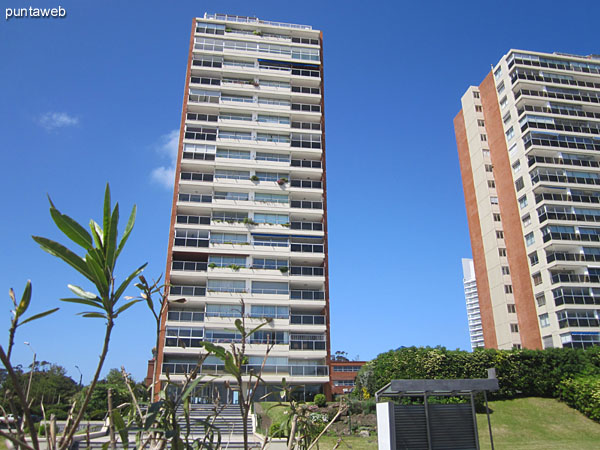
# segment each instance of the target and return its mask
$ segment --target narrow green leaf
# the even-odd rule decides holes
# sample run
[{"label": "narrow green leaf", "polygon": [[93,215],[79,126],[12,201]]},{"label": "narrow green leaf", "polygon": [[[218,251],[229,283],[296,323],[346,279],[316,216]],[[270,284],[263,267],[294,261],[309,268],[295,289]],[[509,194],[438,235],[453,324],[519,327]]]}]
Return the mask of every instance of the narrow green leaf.
[{"label": "narrow green leaf", "polygon": [[80,297],[86,299],[93,300],[97,299],[97,296],[93,293],[84,290],[80,287],[75,285],[68,284],[67,287],[74,293]]},{"label": "narrow green leaf", "polygon": [[78,314],[85,318],[98,318],[107,319],[106,315],[100,313],[94,312],[83,312]]},{"label": "narrow green leaf", "polygon": [[85,262],[91,273],[93,273],[93,277],[91,280],[93,281],[102,297],[107,297],[109,292],[109,285],[103,270],[101,266],[97,262],[90,252],[86,255]]},{"label": "narrow green leaf", "polygon": [[50,195],[48,194],[47,193],[47,197],[50,204],[52,208],[55,208],[55,206],[51,199]]},{"label": "narrow green leaf", "polygon": [[112,416],[113,422],[119,434],[124,448],[127,449],[129,441],[128,440],[128,431],[125,425],[123,418],[118,410],[112,410]]},{"label": "narrow green leaf", "polygon": [[93,243],[91,235],[77,222],[68,216],[62,213],[52,206],[50,209],[50,213],[57,227],[71,240],[85,249],[88,250],[93,247]]},{"label": "narrow green leaf", "polygon": [[209,353],[213,354],[223,361],[228,357],[226,356],[231,354],[223,348],[215,345],[209,342],[200,342],[200,345],[206,349]]},{"label": "narrow green leaf", "polygon": [[66,262],[91,281],[95,282],[94,276],[82,258],[70,250],[58,243],[49,239],[37,236],[32,236],[35,242],[37,242],[43,250],[50,254],[59,258]]},{"label": "narrow green leaf", "polygon": [[136,217],[137,209],[136,205],[134,205],[127,223],[124,232],[117,249],[116,253],[116,257],[118,257],[122,250],[130,234],[133,229]]},{"label": "narrow green leaf", "polygon": [[103,304],[90,300],[78,298],[62,298],[59,300],[66,302],[82,304],[98,308],[104,310]]},{"label": "narrow green leaf", "polygon": [[21,322],[20,325],[23,325],[34,320],[44,317],[57,311],[60,308],[53,308],[55,309],[48,310],[30,317]]},{"label": "narrow green leaf", "polygon": [[141,300],[134,300],[132,301],[127,303],[119,308],[114,315],[115,318],[121,313],[140,301]]},{"label": "narrow green leaf", "polygon": [[111,219],[110,223],[110,227],[108,233],[108,238],[106,242],[105,249],[106,259],[107,263],[107,267],[113,270],[115,265],[116,259],[116,252],[118,229],[119,211],[119,207],[118,203],[116,203]]},{"label": "narrow green leaf", "polygon": [[18,306],[16,309],[16,316],[19,317],[24,313],[25,313],[30,304],[32,292],[32,285],[30,280],[28,280],[25,287],[24,291]]},{"label": "narrow green leaf", "polygon": [[263,323],[259,325],[250,331],[247,336],[251,336],[252,335],[261,328],[269,324],[271,322],[263,322]]},{"label": "narrow green leaf", "polygon": [[102,444],[101,449],[102,450],[108,450],[108,448],[110,444],[110,442],[106,442]]},{"label": "narrow green leaf", "polygon": [[103,242],[106,243],[107,241],[110,223],[111,211],[111,197],[109,184],[107,183],[106,185],[104,202],[103,215]]},{"label": "narrow green leaf", "polygon": [[196,379],[189,384],[188,385],[185,390],[182,394],[180,400],[182,402],[186,400],[194,390],[194,389],[197,385],[202,379],[201,377],[197,377]]},{"label": "narrow green leaf", "polygon": [[104,246],[103,231],[99,225],[93,220],[90,220],[89,225],[91,232],[92,230],[92,235],[97,248],[102,249],[103,249]]},{"label": "narrow green leaf", "polygon": [[118,301],[118,300],[124,291],[134,278],[136,277],[144,270],[148,263],[145,263],[137,269],[124,280],[116,291],[114,296],[115,302]]}]

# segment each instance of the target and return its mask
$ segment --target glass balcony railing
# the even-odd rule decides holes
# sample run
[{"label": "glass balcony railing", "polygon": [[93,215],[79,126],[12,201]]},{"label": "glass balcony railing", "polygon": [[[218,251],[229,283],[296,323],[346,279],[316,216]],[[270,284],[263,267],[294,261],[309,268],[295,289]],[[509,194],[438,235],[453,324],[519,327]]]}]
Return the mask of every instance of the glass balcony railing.
[{"label": "glass balcony railing", "polygon": [[194,296],[198,296],[198,297],[206,295],[206,286],[183,286],[171,285],[169,291],[170,295]]},{"label": "glass balcony railing", "polygon": [[207,271],[207,262],[187,261],[172,261],[171,268],[174,271],[190,271],[194,272]]},{"label": "glass balcony railing", "polygon": [[325,295],[324,291],[314,290],[290,290],[290,298],[293,300],[313,300],[317,301],[325,299]]},{"label": "glass balcony railing", "polygon": [[290,317],[290,324],[314,325],[325,325],[325,316],[321,315],[296,315],[292,314]]},{"label": "glass balcony railing", "polygon": [[[329,368],[325,365],[276,365],[266,364],[262,369],[262,373],[267,374],[288,374],[294,376],[329,376]],[[162,373],[168,373],[172,375],[182,375],[190,373],[198,368],[197,363],[167,363],[162,364]],[[225,375],[224,364],[203,364],[197,372],[208,375]],[[257,373],[261,372],[261,365],[255,364],[250,365],[244,365],[242,369],[244,374],[252,372]]]}]

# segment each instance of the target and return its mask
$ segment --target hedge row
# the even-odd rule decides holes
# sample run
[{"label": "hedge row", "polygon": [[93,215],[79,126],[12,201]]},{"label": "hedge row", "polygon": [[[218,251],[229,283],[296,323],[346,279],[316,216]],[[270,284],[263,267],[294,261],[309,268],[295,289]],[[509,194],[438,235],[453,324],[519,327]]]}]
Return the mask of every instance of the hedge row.
[{"label": "hedge row", "polygon": [[562,381],[559,385],[559,398],[567,404],[581,412],[593,420],[600,422],[600,377],[596,376],[582,376],[573,379],[569,378]]},{"label": "hedge row", "polygon": [[496,367],[500,390],[492,394],[491,398],[512,398],[520,396],[558,397],[561,380],[583,376],[600,376],[600,347],[593,347],[586,350],[563,348],[540,350],[507,350],[482,349],[472,352],[457,350],[448,350],[442,347],[409,347],[382,353],[364,366],[357,375],[355,395],[365,398],[374,397],[374,393],[393,379],[487,378],[487,368]]}]

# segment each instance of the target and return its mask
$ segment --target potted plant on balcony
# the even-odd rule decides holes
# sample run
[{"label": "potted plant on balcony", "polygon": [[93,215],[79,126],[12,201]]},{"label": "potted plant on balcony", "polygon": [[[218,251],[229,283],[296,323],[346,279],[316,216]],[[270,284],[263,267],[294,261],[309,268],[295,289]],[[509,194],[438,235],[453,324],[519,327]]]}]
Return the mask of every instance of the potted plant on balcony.
[{"label": "potted plant on balcony", "polygon": [[251,181],[256,182],[260,181],[260,178],[256,175],[252,175],[250,178]]},{"label": "potted plant on balcony", "polygon": [[283,185],[288,182],[288,179],[285,177],[281,177],[281,178],[277,180],[278,185],[282,186]]},{"label": "potted plant on balcony", "polygon": [[279,267],[280,272],[283,274],[287,273],[288,271],[288,267],[286,266],[281,266],[283,267]]}]

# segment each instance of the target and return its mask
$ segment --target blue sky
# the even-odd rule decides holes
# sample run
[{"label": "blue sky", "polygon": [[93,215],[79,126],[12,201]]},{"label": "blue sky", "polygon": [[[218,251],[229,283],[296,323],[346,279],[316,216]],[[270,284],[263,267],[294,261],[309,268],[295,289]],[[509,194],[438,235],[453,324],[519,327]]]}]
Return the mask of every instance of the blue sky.
[{"label": "blue sky", "polygon": [[[78,380],[77,364],[88,382],[99,355],[103,324],[98,320],[76,317],[79,308],[56,300],[68,295],[67,283],[87,285],[75,272],[40,250],[30,237],[34,234],[62,240],[50,219],[46,194],[50,194],[59,208],[83,223],[100,218],[104,184],[108,181],[125,217],[135,202],[139,210],[136,226],[118,267],[120,276],[147,260],[146,278],[156,277],[165,271],[172,191],[160,181],[172,165],[174,130],[179,129],[191,20],[205,11],[256,16],[264,19],[312,25],[324,32],[325,84],[332,348],[366,360],[398,346],[425,345],[469,349],[460,259],[471,254],[452,120],[460,106],[460,97],[469,85],[479,83],[494,64],[511,48],[584,54],[600,53],[597,21],[600,5],[597,1],[577,1],[577,7],[553,9],[551,1],[456,2],[254,1],[71,1],[26,3],[20,0],[9,0],[0,9],[0,165],[3,170],[0,187],[3,216],[0,227],[0,288],[5,292],[1,318],[8,325],[10,315],[9,286],[20,294],[28,278],[33,281],[32,313],[60,305],[57,315],[24,327],[17,335],[14,362],[29,364],[32,354],[22,342],[29,341],[40,359],[62,364]],[[144,376],[154,338],[151,314],[140,303],[118,319],[105,369],[124,365],[138,380]],[[4,19],[4,7],[55,7],[60,3],[68,12],[65,19]]]}]

